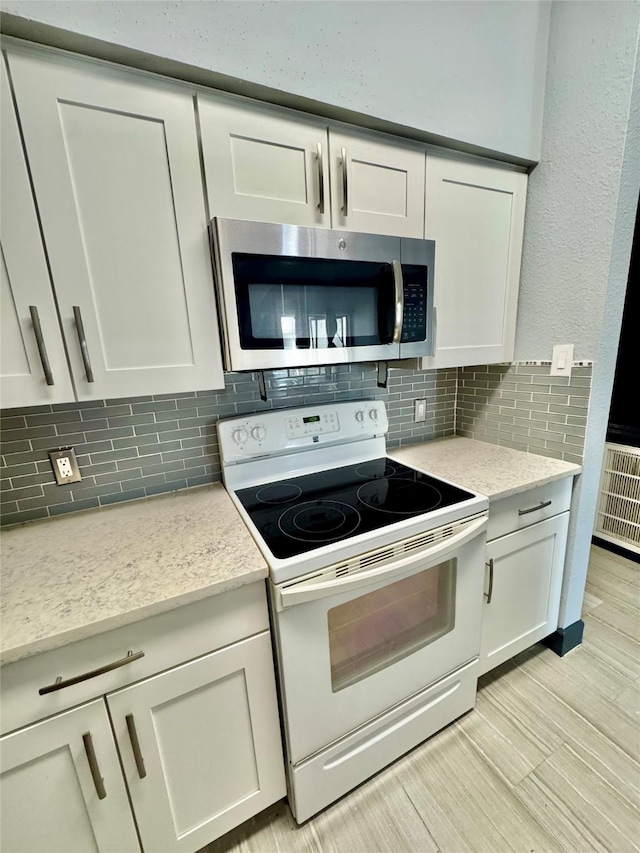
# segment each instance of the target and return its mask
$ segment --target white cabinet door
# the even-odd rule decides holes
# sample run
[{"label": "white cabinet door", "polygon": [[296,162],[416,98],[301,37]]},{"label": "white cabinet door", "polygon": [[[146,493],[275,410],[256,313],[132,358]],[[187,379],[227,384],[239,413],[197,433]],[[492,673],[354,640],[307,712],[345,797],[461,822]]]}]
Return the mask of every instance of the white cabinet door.
[{"label": "white cabinet door", "polygon": [[74,397],[43,248],[27,169],[3,61],[0,59],[1,156],[0,193],[0,239],[2,250],[0,261],[0,357],[0,405],[4,408],[71,401]]},{"label": "white cabinet door", "polygon": [[100,699],[0,738],[1,774],[1,803],[0,848],[7,853],[87,853],[91,851],[127,852],[140,850],[104,702]]},{"label": "white cabinet door", "polygon": [[512,361],[514,344],[527,181],[526,175],[498,167],[428,155],[426,173],[426,204],[425,237],[436,241],[434,303],[437,315],[436,352],[434,357],[422,359],[423,369]]},{"label": "white cabinet door", "polygon": [[288,115],[285,111],[239,102],[230,103],[198,94],[198,109],[210,216],[318,227],[330,227],[330,214],[328,172],[327,129],[325,122]]},{"label": "white cabinet door", "polygon": [[489,542],[487,546],[487,575],[485,581],[485,603],[483,615],[480,666],[481,675],[552,633],[557,629],[560,597],[565,555],[569,513],[565,512],[557,516]]},{"label": "white cabinet door", "polygon": [[422,238],[424,233],[424,196],[425,152],[421,149],[383,141],[363,133],[347,133],[329,129],[332,211],[333,228],[360,232],[385,234],[404,237]]},{"label": "white cabinet door", "polygon": [[269,632],[263,633],[109,695],[107,699],[144,850],[152,851],[195,851],[285,795],[284,771]]},{"label": "white cabinet door", "polygon": [[189,93],[164,81],[158,83],[114,68],[54,57],[42,57],[18,52],[7,55],[14,89],[78,400],[224,387],[193,101]]}]

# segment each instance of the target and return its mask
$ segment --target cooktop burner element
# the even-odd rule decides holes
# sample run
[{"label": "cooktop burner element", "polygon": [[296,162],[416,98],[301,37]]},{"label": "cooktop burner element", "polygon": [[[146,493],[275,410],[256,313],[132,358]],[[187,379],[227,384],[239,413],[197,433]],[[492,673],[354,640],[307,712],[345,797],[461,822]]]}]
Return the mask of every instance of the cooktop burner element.
[{"label": "cooktop burner element", "polygon": [[360,515],[355,509],[347,504],[330,500],[317,500],[307,502],[290,508],[280,516],[278,523],[280,530],[287,536],[306,542],[323,543],[347,536],[354,532],[360,522]]},{"label": "cooktop burner element", "polygon": [[275,558],[284,559],[302,554],[322,546],[377,529],[473,498],[471,493],[382,456],[359,465],[349,465],[259,486],[238,489],[235,493]]},{"label": "cooktop burner element", "polygon": [[442,495],[438,489],[427,483],[404,478],[392,478],[388,477],[374,480],[365,484],[358,489],[357,494],[358,499],[366,506],[380,511],[402,515],[414,515],[418,513],[425,513],[437,508],[442,503]]},{"label": "cooktop burner element", "polygon": [[261,502],[267,504],[276,504],[287,503],[299,497],[302,493],[302,488],[292,483],[284,482],[264,486],[257,491],[256,495],[256,499]]},{"label": "cooktop burner element", "polygon": [[369,480],[390,477],[397,473],[397,466],[387,459],[378,459],[360,465],[355,468],[355,473],[364,479]]}]

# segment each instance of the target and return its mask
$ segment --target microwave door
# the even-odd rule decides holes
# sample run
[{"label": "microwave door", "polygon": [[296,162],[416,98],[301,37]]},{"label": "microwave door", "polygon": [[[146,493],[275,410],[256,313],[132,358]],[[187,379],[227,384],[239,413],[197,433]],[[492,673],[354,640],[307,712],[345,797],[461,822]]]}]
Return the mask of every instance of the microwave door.
[{"label": "microwave door", "polygon": [[277,256],[236,251],[232,256],[234,291],[237,309],[238,341],[232,356],[232,369],[263,369],[374,360],[389,360],[399,357],[399,344],[393,342],[397,298],[392,263],[307,257]]}]

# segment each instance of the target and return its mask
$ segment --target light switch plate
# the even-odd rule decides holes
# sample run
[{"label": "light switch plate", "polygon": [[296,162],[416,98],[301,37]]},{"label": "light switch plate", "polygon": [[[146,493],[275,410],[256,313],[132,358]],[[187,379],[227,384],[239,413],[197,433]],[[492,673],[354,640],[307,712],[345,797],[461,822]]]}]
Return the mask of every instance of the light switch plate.
[{"label": "light switch plate", "polygon": [[53,469],[57,484],[60,485],[81,481],[82,479],[74,449],[70,447],[68,448],[60,448],[54,451],[49,451],[49,455]]},{"label": "light switch plate", "polygon": [[552,362],[550,372],[550,376],[566,376],[570,378],[574,352],[574,344],[561,344],[553,346],[553,351]]}]

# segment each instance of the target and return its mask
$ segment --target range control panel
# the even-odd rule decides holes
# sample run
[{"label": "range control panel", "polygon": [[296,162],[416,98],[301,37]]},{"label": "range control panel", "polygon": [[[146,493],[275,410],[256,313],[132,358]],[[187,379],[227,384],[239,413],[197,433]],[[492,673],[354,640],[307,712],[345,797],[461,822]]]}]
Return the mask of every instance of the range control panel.
[{"label": "range control panel", "polygon": [[365,401],[339,402],[322,405],[274,411],[224,420],[218,423],[218,436],[223,459],[227,462],[246,460],[256,457],[308,449],[313,446],[381,435],[387,432],[388,424],[385,406],[383,401]]}]

